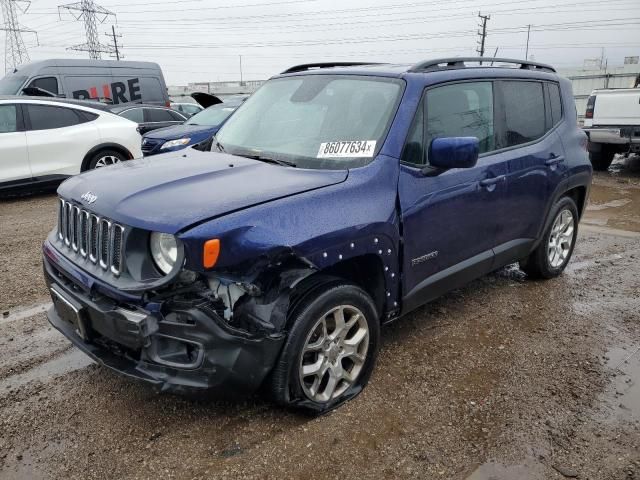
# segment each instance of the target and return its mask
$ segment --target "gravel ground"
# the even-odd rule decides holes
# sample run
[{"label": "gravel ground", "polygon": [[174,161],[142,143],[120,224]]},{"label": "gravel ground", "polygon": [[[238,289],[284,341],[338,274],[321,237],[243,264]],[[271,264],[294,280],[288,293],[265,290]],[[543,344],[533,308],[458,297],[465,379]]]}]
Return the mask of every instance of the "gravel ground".
[{"label": "gravel ground", "polygon": [[324,417],[311,418],[284,411],[256,398],[234,404],[213,403],[154,393],[151,389],[92,364],[47,324],[39,305],[48,301],[40,269],[40,243],[53,223],[55,196],[39,196],[0,203],[0,310],[7,311],[0,324],[0,478],[431,478],[483,480],[576,478],[587,479],[640,479],[640,267],[640,159],[615,163],[610,172],[596,175],[589,209],[583,221],[575,254],[564,276],[545,282],[530,282],[514,265],[471,283],[383,329],[380,357],[368,388],[356,399]]}]

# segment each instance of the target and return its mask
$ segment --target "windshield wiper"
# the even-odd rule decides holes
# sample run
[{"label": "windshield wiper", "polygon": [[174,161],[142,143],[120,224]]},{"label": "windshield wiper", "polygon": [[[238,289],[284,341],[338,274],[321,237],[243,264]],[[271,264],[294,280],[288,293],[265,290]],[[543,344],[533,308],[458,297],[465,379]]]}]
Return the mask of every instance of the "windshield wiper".
[{"label": "windshield wiper", "polygon": [[217,149],[219,152],[224,153],[225,153],[225,150],[222,144],[217,140],[215,136],[213,138],[213,144]]},{"label": "windshield wiper", "polygon": [[277,164],[283,166],[298,167],[295,163],[284,160],[277,159],[263,156],[256,154],[245,154],[239,155],[239,156],[269,163]]}]

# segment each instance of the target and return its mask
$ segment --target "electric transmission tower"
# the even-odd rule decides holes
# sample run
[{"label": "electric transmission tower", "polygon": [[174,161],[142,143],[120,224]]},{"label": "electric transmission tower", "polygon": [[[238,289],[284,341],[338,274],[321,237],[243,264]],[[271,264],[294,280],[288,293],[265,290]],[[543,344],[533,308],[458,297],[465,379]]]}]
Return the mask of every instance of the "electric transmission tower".
[{"label": "electric transmission tower", "polygon": [[5,0],[0,0],[2,12],[3,23],[0,30],[5,32],[6,37],[5,42],[5,74],[20,65],[29,62],[29,57],[22,37],[22,33],[31,33],[35,34],[37,40],[37,33],[33,30],[24,27],[19,24],[17,16],[19,9],[23,14],[27,11],[30,5],[29,1]]},{"label": "electric transmission tower", "polygon": [[79,2],[58,6],[60,16],[61,9],[67,10],[73,15],[76,20],[83,20],[86,34],[86,43],[73,46],[67,49],[79,51],[88,51],[90,59],[101,59],[101,53],[114,53],[113,46],[101,44],[99,40],[97,28],[97,23],[104,23],[109,16],[115,16],[114,13],[99,5],[90,0],[82,0]]},{"label": "electric transmission tower", "polygon": [[478,27],[482,29],[478,31],[479,38],[478,43],[477,51],[480,57],[484,57],[485,49],[485,44],[487,33],[487,22],[490,18],[490,15],[482,15],[481,13],[477,13],[481,23]]}]

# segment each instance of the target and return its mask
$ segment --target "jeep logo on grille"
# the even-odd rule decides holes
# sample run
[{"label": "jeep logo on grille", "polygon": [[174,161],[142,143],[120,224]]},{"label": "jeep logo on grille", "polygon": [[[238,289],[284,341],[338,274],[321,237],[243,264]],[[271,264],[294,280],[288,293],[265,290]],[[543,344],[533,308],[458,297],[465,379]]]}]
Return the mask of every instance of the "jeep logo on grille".
[{"label": "jeep logo on grille", "polygon": [[90,204],[94,203],[97,199],[98,197],[93,192],[89,191],[81,195],[81,199],[87,203]]}]

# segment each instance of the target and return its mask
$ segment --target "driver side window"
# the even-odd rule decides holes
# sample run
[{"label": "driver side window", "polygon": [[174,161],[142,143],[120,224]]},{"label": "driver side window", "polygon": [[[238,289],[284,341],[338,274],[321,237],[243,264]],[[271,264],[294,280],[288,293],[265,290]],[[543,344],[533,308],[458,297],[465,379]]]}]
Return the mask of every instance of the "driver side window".
[{"label": "driver side window", "polygon": [[479,153],[485,153],[496,149],[494,126],[493,91],[493,82],[462,82],[427,89],[423,97],[409,132],[402,156],[403,161],[411,164],[422,165],[428,164],[429,146],[434,138],[449,137],[476,137],[479,141]]}]

